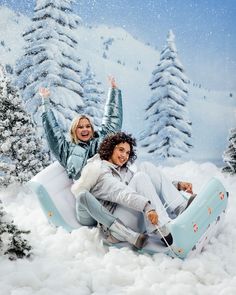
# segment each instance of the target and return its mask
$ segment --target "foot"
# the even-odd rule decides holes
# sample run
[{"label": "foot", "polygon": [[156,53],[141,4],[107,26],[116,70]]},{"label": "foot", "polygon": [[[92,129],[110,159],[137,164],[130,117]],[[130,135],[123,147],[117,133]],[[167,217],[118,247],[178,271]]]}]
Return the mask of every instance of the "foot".
[{"label": "foot", "polygon": [[[134,249],[136,250],[140,250],[147,244],[148,238],[149,236],[146,234],[140,234],[137,240],[133,246]],[[105,241],[110,245],[114,245],[120,243],[124,243],[124,241],[121,241],[119,240],[111,234],[107,236]]]},{"label": "foot", "polygon": [[[161,241],[166,245],[164,246],[170,246],[173,242],[173,238],[168,228],[168,222],[167,224],[160,227],[159,228],[159,232],[157,228],[154,232],[151,233],[161,236]],[[161,232],[161,235],[160,234]]]},{"label": "foot", "polygon": [[164,237],[165,239],[165,241],[162,237],[161,240],[165,245],[167,247],[171,245],[172,245],[173,241],[173,238],[170,232],[168,235]]},{"label": "foot", "polygon": [[140,234],[137,240],[134,245],[135,248],[139,250],[143,248],[147,243],[149,236],[146,234]]},{"label": "foot", "polygon": [[124,242],[119,240],[111,234],[109,234],[106,238],[106,243],[107,241],[110,245],[119,243]]},{"label": "foot", "polygon": [[162,236],[161,241],[166,245],[164,246],[168,246],[172,244],[173,243],[173,239],[171,234],[168,228],[168,222],[167,224],[162,226],[161,228],[160,226],[160,231],[164,237],[164,239]]}]

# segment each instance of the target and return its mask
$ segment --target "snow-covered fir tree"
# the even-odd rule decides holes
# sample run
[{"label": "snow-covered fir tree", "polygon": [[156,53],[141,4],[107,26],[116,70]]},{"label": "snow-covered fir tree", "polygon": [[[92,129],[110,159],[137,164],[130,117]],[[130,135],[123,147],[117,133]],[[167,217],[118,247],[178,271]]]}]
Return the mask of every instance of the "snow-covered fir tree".
[{"label": "snow-covered fir tree", "polygon": [[74,0],[36,0],[36,4],[31,27],[23,34],[26,44],[24,54],[18,61],[16,67],[16,77],[15,82],[20,90],[26,106],[27,110],[33,114],[33,118],[39,128],[40,134],[44,134],[41,128],[42,125],[41,120],[41,99],[38,93],[39,87],[49,87],[51,95],[50,99],[61,127],[67,132],[72,119],[74,118],[78,110],[83,104],[82,95],[83,97],[83,90],[81,86],[81,70],[79,65],[80,61],[76,37],[76,29],[80,22],[80,18],[74,14],[71,7]]},{"label": "snow-covered fir tree", "polygon": [[84,90],[84,107],[82,110],[83,113],[91,117],[95,126],[98,127],[101,125],[102,116],[104,111],[104,107],[105,101],[104,96],[104,92],[101,87],[101,82],[96,81],[94,72],[93,72],[89,63],[88,63],[84,74],[82,79],[82,83]]},{"label": "snow-covered fir tree", "polygon": [[22,101],[16,88],[11,85],[10,80],[6,75],[2,67],[0,67],[0,186],[7,186],[12,183],[22,183],[29,180],[37,173],[48,165],[48,155],[41,150],[42,144],[42,140],[36,137],[36,129],[34,126],[30,116],[25,110]]},{"label": "snow-covered fir tree", "polygon": [[175,42],[175,37],[172,31],[170,30],[167,37],[167,43],[160,55],[160,61],[152,73],[152,77],[149,83],[152,93],[151,97],[145,112],[145,120],[147,120],[148,129],[144,131],[141,139],[142,145],[148,153],[155,155],[155,158],[160,161],[171,158],[181,157],[183,154],[188,152],[190,147],[192,147],[191,138],[191,124],[186,104],[188,99],[188,89],[187,85],[189,81],[185,74],[181,63],[178,58]]},{"label": "snow-covered fir tree", "polygon": [[29,257],[30,255],[31,246],[30,246],[28,241],[24,238],[25,235],[29,233],[29,231],[20,230],[14,223],[11,219],[9,215],[4,211],[1,200],[0,203],[0,255],[4,255],[8,256],[9,259],[14,260],[17,258]]},{"label": "snow-covered fir tree", "polygon": [[227,165],[223,168],[223,172],[227,172],[232,174],[236,174],[236,128],[232,128],[230,131],[229,138],[229,144],[226,150],[224,151],[223,156],[223,160],[226,164]]}]

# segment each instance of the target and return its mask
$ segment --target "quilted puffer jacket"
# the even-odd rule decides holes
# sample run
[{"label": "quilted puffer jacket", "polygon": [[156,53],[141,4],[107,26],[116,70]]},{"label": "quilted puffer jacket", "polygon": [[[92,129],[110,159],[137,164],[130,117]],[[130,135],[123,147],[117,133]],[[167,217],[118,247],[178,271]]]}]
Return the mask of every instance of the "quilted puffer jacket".
[{"label": "quilted puffer jacket", "polygon": [[66,170],[69,177],[76,180],[80,177],[81,170],[85,165],[88,159],[95,155],[101,142],[108,134],[117,132],[121,130],[123,117],[121,90],[114,88],[112,88],[109,92],[105,107],[102,124],[98,131],[95,131],[94,137],[89,142],[80,142],[77,144],[67,141],[51,109],[48,100],[44,100],[44,104],[45,110],[42,115],[42,121],[49,147],[55,157]]},{"label": "quilted puffer jacket", "polygon": [[152,203],[145,197],[139,194],[133,189],[128,185],[133,176],[133,172],[127,167],[120,168],[113,164],[107,161],[101,160],[97,155],[89,160],[87,164],[82,171],[81,178],[75,182],[72,186],[71,190],[75,197],[82,191],[90,191],[96,198],[100,200],[103,205],[110,211],[110,207],[111,203],[116,203],[135,210],[136,211],[144,212],[147,210],[155,209],[150,205]]}]

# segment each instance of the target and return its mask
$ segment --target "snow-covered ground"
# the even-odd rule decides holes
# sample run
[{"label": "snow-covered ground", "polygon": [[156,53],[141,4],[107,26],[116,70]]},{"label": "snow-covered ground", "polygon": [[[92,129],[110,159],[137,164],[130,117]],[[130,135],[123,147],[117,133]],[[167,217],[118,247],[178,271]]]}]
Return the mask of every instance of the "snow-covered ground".
[{"label": "snow-covered ground", "polygon": [[34,294],[41,295],[55,294],[60,295],[85,295],[92,294],[97,295],[112,294],[149,295],[153,294],[168,295],[197,294],[206,295],[210,294],[231,295],[235,294],[236,282],[236,220],[235,216],[236,204],[235,194],[236,190],[236,177],[222,175],[219,169],[211,163],[197,164],[193,162],[187,162],[172,168],[163,168],[164,172],[172,179],[192,181],[195,193],[213,176],[218,177],[224,184],[230,195],[228,209],[223,229],[218,236],[213,238],[211,242],[201,254],[183,261],[177,258],[173,259],[163,254],[157,254],[153,256],[137,254],[129,249],[106,248],[102,245],[100,237],[96,228],[91,229],[84,227],[69,233],[60,228],[56,229],[49,225],[39,206],[38,201],[31,194],[1,191],[0,198],[4,200],[5,209],[13,215],[16,223],[19,227],[32,230],[28,238],[33,248],[32,258],[14,261],[10,261],[5,257],[0,256],[0,295],[30,295]]},{"label": "snow-covered ground", "polygon": [[[189,110],[192,122],[194,146],[185,164],[162,168],[171,179],[179,179],[192,182],[196,194],[211,177],[216,176],[222,181],[230,195],[228,209],[223,229],[218,236],[213,238],[202,253],[185,260],[173,259],[163,254],[157,254],[153,256],[137,254],[129,249],[107,248],[103,246],[97,229],[84,227],[69,233],[60,228],[56,229],[49,225],[34,195],[16,190],[0,192],[6,211],[12,214],[16,224],[21,228],[32,231],[27,237],[32,245],[32,255],[30,259],[11,261],[0,255],[0,295],[86,295],[91,294],[96,295],[113,294],[146,295],[157,294],[164,295],[201,294],[234,295],[236,288],[236,200],[234,196],[236,189],[236,177],[222,175],[219,169],[207,160],[222,165],[221,156],[226,147],[229,128],[234,127],[236,122],[235,111],[236,103],[234,91],[220,91],[208,90],[203,80],[201,85],[191,81],[189,88]],[[151,74],[159,60],[160,52],[136,39],[123,29],[102,25],[95,27],[81,26],[78,30],[78,52],[81,59],[81,65],[85,67],[88,61],[107,91],[107,74],[113,74],[117,78],[118,86],[122,89],[124,105],[124,130],[131,132],[137,137],[144,127],[144,111],[151,94],[148,84]],[[23,54],[24,40],[21,35],[29,26],[31,22],[28,17],[16,13],[4,6],[0,6],[0,63],[13,70],[16,60]],[[147,158],[140,149],[139,158]],[[180,58],[184,66],[185,60],[180,51]],[[198,164],[188,159],[204,162],[204,164]],[[154,156],[150,161],[155,162]],[[176,41],[178,48],[178,35]],[[205,66],[204,71],[209,69]]]}]

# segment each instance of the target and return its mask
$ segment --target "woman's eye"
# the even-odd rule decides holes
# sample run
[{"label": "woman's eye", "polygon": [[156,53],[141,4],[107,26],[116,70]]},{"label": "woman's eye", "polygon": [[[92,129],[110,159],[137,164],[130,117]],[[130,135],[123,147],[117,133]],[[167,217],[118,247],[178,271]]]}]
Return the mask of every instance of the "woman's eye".
[{"label": "woman's eye", "polygon": [[78,126],[77,128],[81,129],[86,128],[88,129],[91,128],[91,125],[88,125],[84,126]]}]

